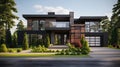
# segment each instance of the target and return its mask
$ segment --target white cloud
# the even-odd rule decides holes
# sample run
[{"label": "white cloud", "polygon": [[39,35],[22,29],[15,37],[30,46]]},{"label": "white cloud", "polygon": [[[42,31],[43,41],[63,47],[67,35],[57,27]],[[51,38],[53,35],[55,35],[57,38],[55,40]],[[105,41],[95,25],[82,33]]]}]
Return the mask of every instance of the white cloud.
[{"label": "white cloud", "polygon": [[36,10],[36,12],[46,13],[47,12],[55,12],[57,14],[69,14],[70,10],[64,8],[60,6],[55,7],[47,6],[38,5],[34,5],[34,7]]}]

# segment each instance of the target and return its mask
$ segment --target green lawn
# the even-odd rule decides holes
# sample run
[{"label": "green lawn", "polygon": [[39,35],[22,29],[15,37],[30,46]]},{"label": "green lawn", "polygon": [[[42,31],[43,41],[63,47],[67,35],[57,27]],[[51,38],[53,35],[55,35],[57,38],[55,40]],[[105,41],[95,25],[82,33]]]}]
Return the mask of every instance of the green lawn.
[{"label": "green lawn", "polygon": [[45,54],[31,53],[26,53],[28,54],[22,53],[0,53],[0,57],[57,57],[55,58],[63,57],[70,58],[77,57],[81,57],[79,58],[84,57],[90,57],[87,55],[61,55],[49,54]]}]

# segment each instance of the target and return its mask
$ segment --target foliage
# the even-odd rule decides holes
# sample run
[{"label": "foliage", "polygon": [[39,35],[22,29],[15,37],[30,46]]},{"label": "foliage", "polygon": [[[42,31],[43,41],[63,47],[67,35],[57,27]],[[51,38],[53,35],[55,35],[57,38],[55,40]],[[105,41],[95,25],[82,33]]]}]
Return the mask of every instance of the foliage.
[{"label": "foliage", "polygon": [[82,46],[81,50],[82,54],[87,54],[91,51],[90,50],[88,43],[85,39],[86,38],[82,37],[81,42]]},{"label": "foliage", "polygon": [[[16,6],[16,2],[15,4],[14,0],[0,0],[0,24],[1,22],[3,26],[7,26],[6,27],[6,29],[10,29],[13,25],[14,27],[14,20],[12,19],[17,19],[19,18],[15,15],[13,14],[18,12],[17,11],[17,10],[15,6]],[[5,24],[6,25],[4,25],[4,24]]]},{"label": "foliage", "polygon": [[13,47],[12,43],[12,39],[11,32],[8,28],[8,30],[6,30],[6,43],[7,47]]},{"label": "foliage", "polygon": [[18,47],[17,36],[17,32],[16,30],[13,34],[12,38],[14,39],[12,39],[13,47]]},{"label": "foliage", "polygon": [[23,23],[23,21],[21,19],[17,25],[17,30],[20,31],[24,30],[25,29]]},{"label": "foliage", "polygon": [[8,50],[6,46],[6,44],[2,44],[0,47],[0,52],[7,52]]},{"label": "foliage", "polygon": [[81,52],[81,48],[77,48],[72,45],[69,43],[67,43],[68,49],[63,49],[62,51],[58,52],[57,51],[57,55],[81,55],[82,53]]},{"label": "foliage", "polygon": [[46,36],[45,43],[45,47],[49,47],[50,45],[50,38],[48,34]]},{"label": "foliage", "polygon": [[102,31],[105,32],[109,32],[110,28],[110,21],[107,17],[107,19],[103,19],[100,23],[102,27]]},{"label": "foliage", "polygon": [[5,43],[5,30],[0,21],[0,45],[4,43]]},{"label": "foliage", "polygon": [[23,47],[22,46],[23,50],[27,50],[29,47],[27,34],[25,33],[24,32],[23,44],[22,43]]},{"label": "foliage", "polygon": [[12,53],[21,52],[22,50],[22,48],[8,48],[8,52]]},{"label": "foliage", "polygon": [[120,5],[120,0],[119,0],[116,2],[118,3],[114,5],[113,10],[113,14],[111,18],[111,29],[110,34],[111,32],[110,37],[110,42],[111,40],[110,44],[114,45],[117,44],[119,38],[118,35],[117,29],[120,28],[120,7],[119,9]]},{"label": "foliage", "polygon": [[34,47],[32,50],[32,52],[46,52],[47,50],[47,48],[43,45],[44,46],[39,45],[38,47]]},{"label": "foliage", "polygon": [[23,50],[21,49],[17,49],[17,52],[21,52]]}]

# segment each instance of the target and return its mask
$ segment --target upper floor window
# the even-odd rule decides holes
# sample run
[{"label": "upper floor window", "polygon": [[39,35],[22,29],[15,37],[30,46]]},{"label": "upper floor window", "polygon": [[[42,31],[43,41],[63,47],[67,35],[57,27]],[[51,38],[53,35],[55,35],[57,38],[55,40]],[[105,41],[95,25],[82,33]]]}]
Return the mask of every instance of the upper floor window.
[{"label": "upper floor window", "polygon": [[37,20],[33,20],[32,23],[32,30],[38,30],[39,26],[38,25],[39,21]]},{"label": "upper floor window", "polygon": [[100,28],[100,23],[98,22],[85,22],[85,32],[99,32]]},{"label": "upper floor window", "polygon": [[69,22],[52,22],[53,27],[63,28],[61,27],[65,28],[63,27],[69,27]]},{"label": "upper floor window", "polygon": [[39,30],[44,30],[45,28],[45,21],[44,20],[40,20],[39,25]]}]

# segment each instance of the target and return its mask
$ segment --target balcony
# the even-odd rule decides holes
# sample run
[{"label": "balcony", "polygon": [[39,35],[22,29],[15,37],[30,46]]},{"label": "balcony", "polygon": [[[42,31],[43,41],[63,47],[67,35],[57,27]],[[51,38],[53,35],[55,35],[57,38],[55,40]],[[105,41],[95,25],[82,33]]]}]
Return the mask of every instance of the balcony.
[{"label": "balcony", "polygon": [[45,26],[45,30],[70,30],[69,26],[70,28],[69,22],[48,22],[50,23],[46,23]]}]

